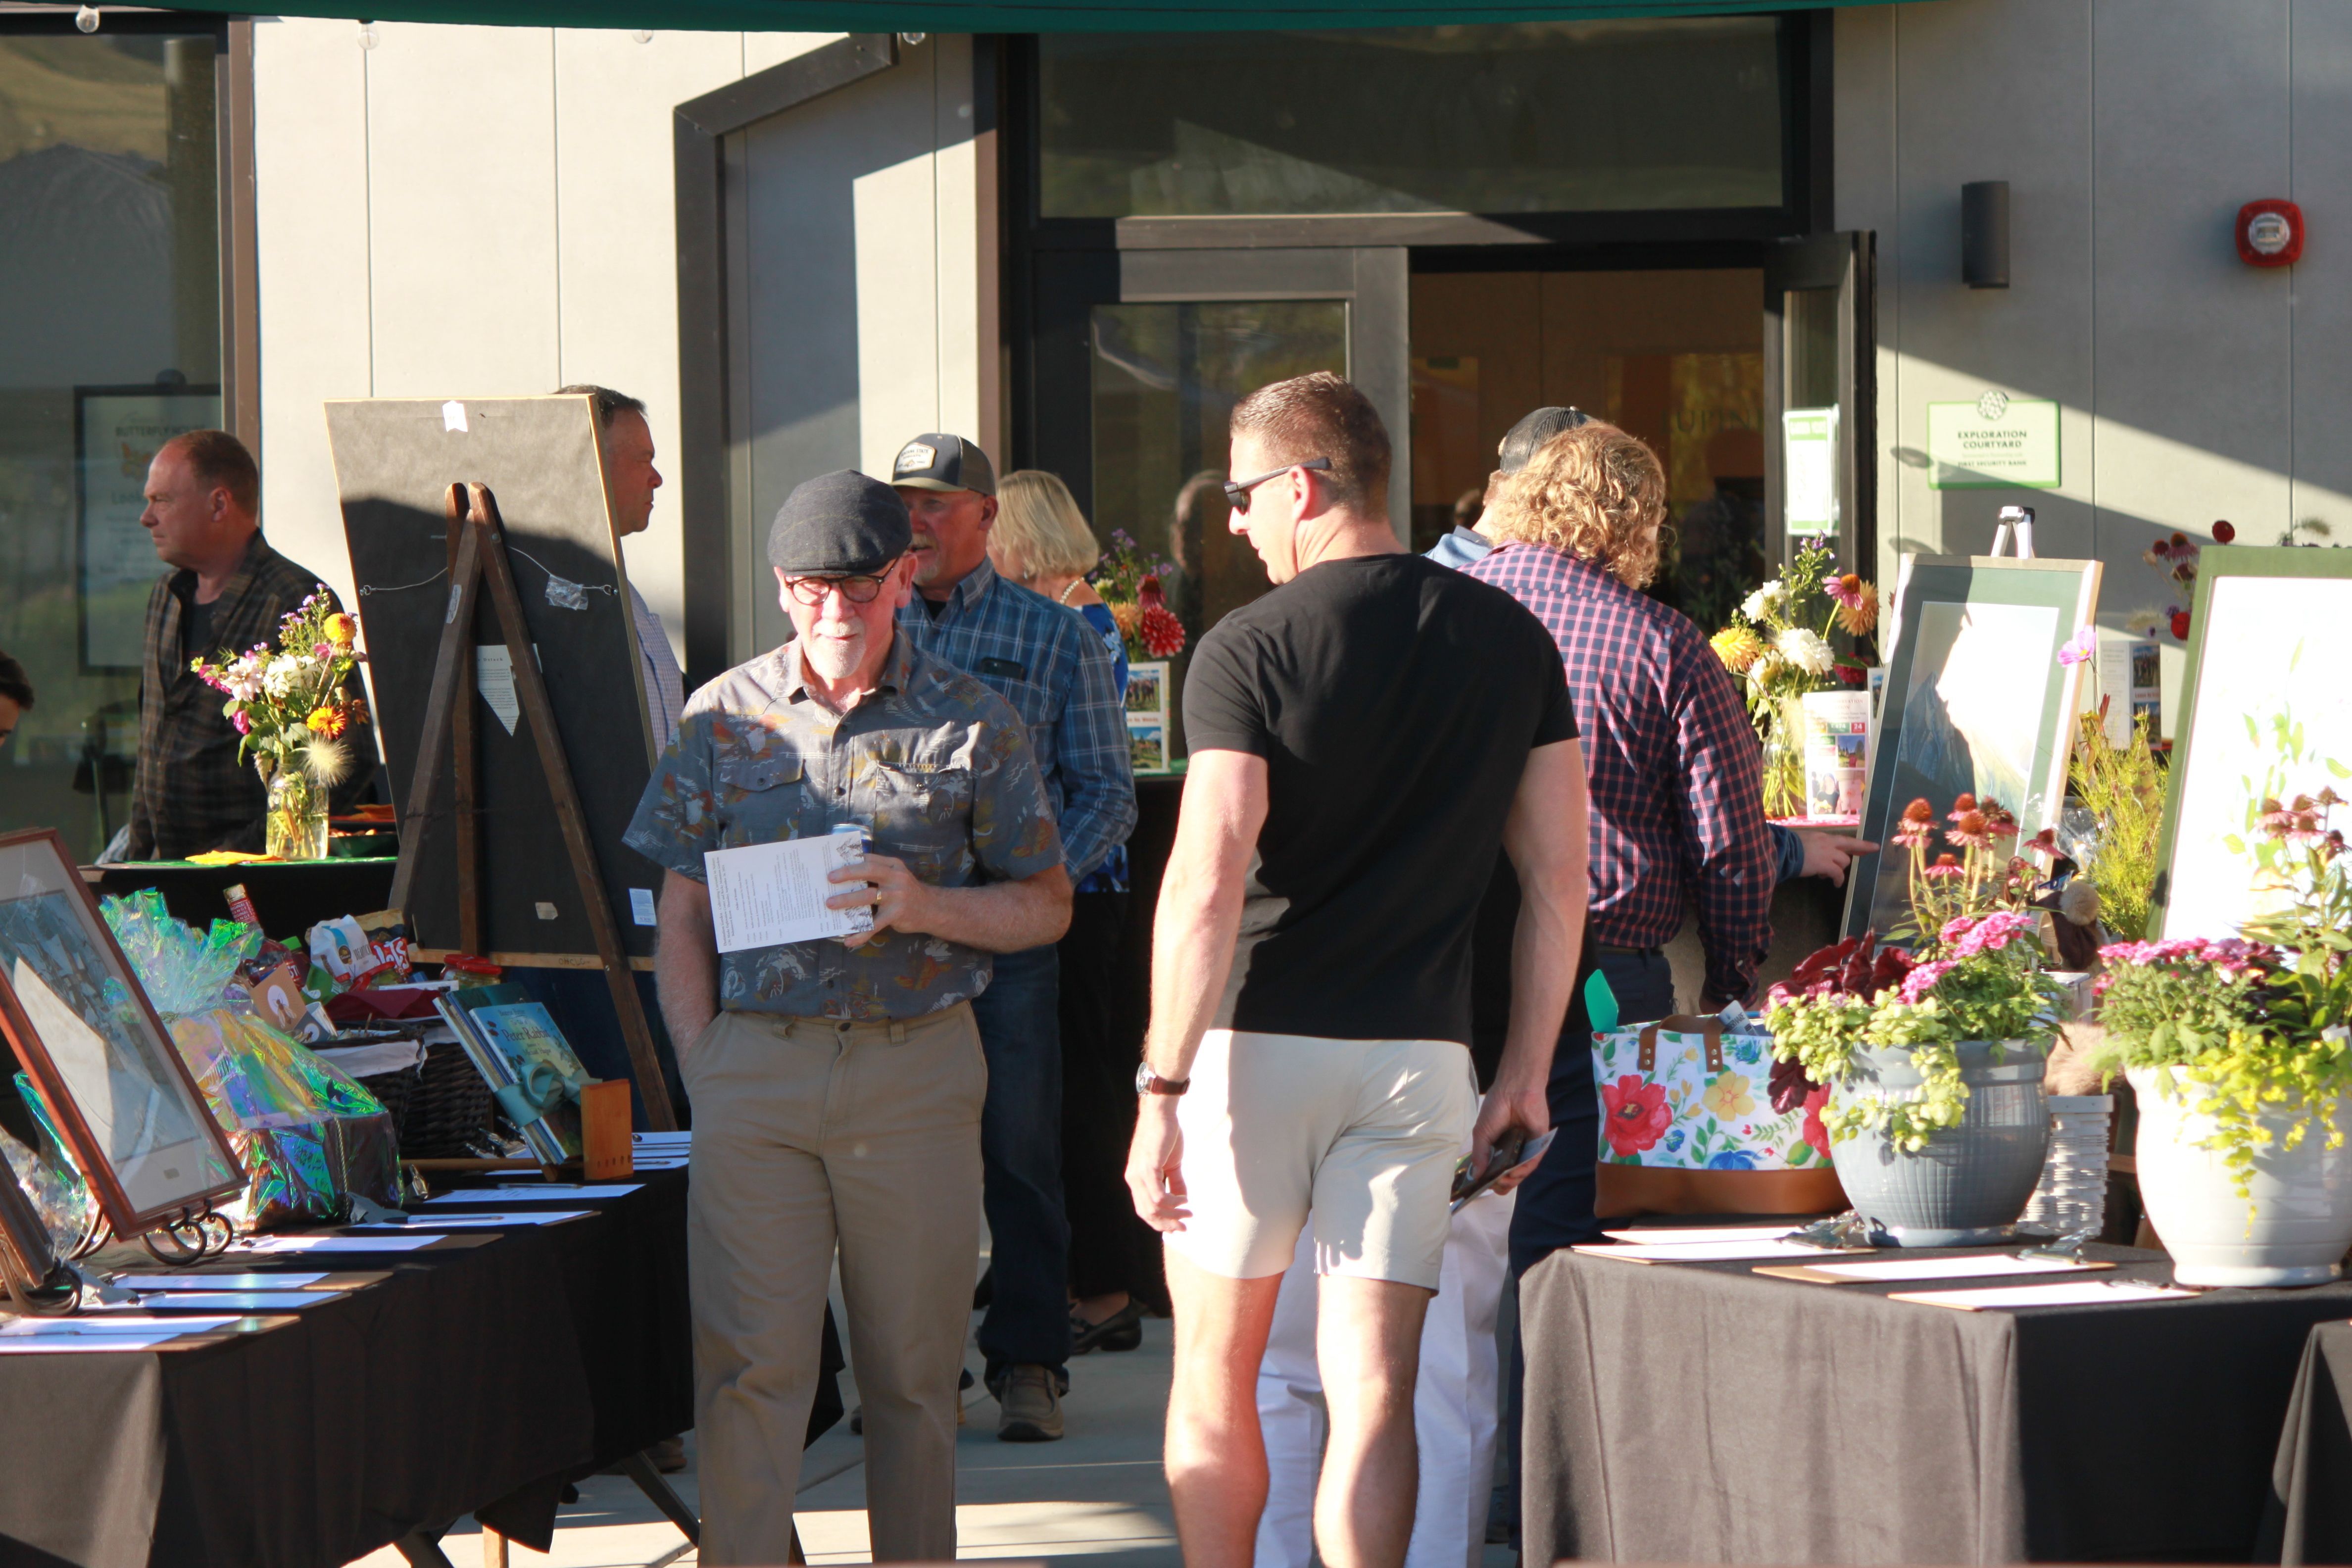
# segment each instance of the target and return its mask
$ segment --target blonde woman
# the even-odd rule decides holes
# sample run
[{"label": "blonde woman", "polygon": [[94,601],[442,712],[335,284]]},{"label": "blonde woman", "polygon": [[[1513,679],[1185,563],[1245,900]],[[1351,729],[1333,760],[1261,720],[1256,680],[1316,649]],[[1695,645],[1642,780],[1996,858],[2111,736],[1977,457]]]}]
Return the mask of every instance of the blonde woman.
[{"label": "blonde woman", "polygon": [[[1059,945],[1063,1103],[1063,1192],[1070,1228],[1069,1264],[1073,1354],[1136,1349],[1141,1342],[1141,1295],[1157,1301],[1162,1296],[1158,1237],[1135,1215],[1122,1174],[1136,1113],[1133,1076],[1139,1056],[1133,1041],[1121,1047],[1113,1023],[1120,950],[1129,898],[1127,849],[1122,844],[1076,889],[1070,928]],[[999,574],[1072,609],[1101,636],[1113,658],[1122,695],[1128,679],[1127,648],[1109,610],[1084,576],[1100,559],[1099,546],[1064,480],[1048,471],[1018,470],[1003,475],[998,489],[999,512],[989,535],[989,557]]]},{"label": "blonde woman", "polygon": [[1113,658],[1118,684],[1123,695],[1129,676],[1125,644],[1108,606],[1085,578],[1100,559],[1100,548],[1066,483],[1054,473],[1039,470],[1015,470],[1003,475],[998,489],[999,514],[989,536],[989,558],[999,574],[1077,612],[1102,637]]}]

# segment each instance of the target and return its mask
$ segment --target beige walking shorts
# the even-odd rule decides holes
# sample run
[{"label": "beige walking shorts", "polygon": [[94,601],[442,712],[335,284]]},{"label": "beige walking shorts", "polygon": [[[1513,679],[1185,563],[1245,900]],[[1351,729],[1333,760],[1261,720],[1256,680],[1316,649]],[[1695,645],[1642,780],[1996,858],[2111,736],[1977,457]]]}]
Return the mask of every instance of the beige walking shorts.
[{"label": "beige walking shorts", "polygon": [[1205,1035],[1177,1115],[1182,1137],[1181,1168],[1192,1216],[1165,1243],[1206,1272],[1238,1279],[1279,1275],[1289,1266],[1301,1227],[1313,1224],[1317,1272],[1437,1288],[1446,1234],[1451,1178],[1475,1117],[1476,1089],[1470,1055],[1462,1044],[1433,1040],[1355,1040],[1212,1029]]}]

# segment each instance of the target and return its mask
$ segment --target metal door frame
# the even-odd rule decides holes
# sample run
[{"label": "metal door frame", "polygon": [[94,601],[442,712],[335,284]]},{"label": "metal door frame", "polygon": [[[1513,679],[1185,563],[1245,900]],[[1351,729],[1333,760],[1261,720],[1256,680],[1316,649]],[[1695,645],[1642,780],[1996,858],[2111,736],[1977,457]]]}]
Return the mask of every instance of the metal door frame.
[{"label": "metal door frame", "polygon": [[1837,397],[1840,415],[1837,455],[1839,516],[1836,552],[1841,569],[1873,578],[1877,574],[1875,511],[1876,482],[1874,282],[1875,236],[1874,231],[1842,231],[1779,242],[1766,256],[1764,300],[1764,434],[1768,559],[1788,559],[1782,416],[1787,406],[1785,294],[1797,289],[1837,289]]}]

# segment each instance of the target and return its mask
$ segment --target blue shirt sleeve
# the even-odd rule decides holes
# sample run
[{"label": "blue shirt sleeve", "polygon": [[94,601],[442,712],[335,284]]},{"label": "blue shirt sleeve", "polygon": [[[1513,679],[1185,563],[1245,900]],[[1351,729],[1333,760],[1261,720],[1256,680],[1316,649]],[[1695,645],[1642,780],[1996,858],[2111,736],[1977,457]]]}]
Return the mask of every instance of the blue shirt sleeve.
[{"label": "blue shirt sleeve", "polygon": [[1767,825],[1773,837],[1777,861],[1776,882],[1792,879],[1802,874],[1805,856],[1804,845],[1798,833],[1779,824],[1767,821]]},{"label": "blue shirt sleeve", "polygon": [[1102,639],[1113,660],[1115,681],[1118,689],[1123,698],[1127,688],[1129,671],[1125,644],[1111,611],[1107,605],[1093,604],[1077,606],[1081,616]]}]

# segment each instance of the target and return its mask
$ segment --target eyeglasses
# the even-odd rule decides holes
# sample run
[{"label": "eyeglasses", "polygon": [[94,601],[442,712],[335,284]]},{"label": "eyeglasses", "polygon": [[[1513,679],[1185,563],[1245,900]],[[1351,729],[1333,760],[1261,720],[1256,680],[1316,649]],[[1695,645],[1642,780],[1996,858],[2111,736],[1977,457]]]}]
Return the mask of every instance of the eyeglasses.
[{"label": "eyeglasses", "polygon": [[1236,510],[1246,510],[1250,503],[1249,493],[1255,487],[1290,471],[1294,468],[1328,471],[1333,467],[1329,458],[1320,457],[1290,464],[1244,480],[1229,480],[1223,483],[1223,489],[1231,507]]},{"label": "eyeglasses", "polygon": [[798,576],[787,578],[786,583],[794,598],[806,606],[822,605],[829,593],[837,590],[850,604],[862,605],[872,603],[883,589],[887,575],[856,574],[841,576]]}]

